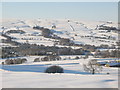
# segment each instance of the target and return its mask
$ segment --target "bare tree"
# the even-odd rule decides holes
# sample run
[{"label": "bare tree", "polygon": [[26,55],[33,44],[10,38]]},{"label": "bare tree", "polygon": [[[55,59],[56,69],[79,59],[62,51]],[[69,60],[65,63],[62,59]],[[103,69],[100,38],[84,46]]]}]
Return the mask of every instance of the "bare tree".
[{"label": "bare tree", "polygon": [[84,70],[93,74],[98,73],[100,73],[102,71],[102,67],[99,65],[98,64],[96,59],[94,59],[90,60],[87,64],[83,64],[83,66]]},{"label": "bare tree", "polygon": [[87,53],[84,58],[83,56],[83,59],[85,59],[89,58],[89,55]]}]

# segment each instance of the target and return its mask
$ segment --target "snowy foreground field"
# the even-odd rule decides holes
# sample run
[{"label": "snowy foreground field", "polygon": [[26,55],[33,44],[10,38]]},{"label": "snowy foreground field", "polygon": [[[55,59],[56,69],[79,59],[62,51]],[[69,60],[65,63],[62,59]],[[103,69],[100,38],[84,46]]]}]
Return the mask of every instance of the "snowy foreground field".
[{"label": "snowy foreground field", "polygon": [[[2,66],[2,70],[1,68],[2,74],[2,88],[118,88],[118,69],[116,68],[107,67],[103,67],[103,71],[99,74],[97,74],[93,75],[89,73],[84,71],[83,68],[82,64],[86,62],[87,60],[88,59],[84,60],[81,59],[77,60],[67,60],[55,61],[39,62],[33,63],[32,60],[36,57],[25,57],[27,58],[31,61],[24,64],[18,65],[6,65]],[[45,69],[52,65],[58,65],[64,68],[64,73],[60,74],[50,74],[44,73]],[[103,59],[97,59],[101,61],[105,60]],[[107,74],[108,71],[111,74]]]}]

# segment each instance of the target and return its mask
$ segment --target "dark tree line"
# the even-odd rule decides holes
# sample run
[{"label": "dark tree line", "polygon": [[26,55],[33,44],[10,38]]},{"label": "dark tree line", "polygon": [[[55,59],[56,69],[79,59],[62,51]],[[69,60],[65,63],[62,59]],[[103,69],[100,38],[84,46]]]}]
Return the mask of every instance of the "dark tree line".
[{"label": "dark tree line", "polygon": [[73,43],[70,39],[64,38],[62,38],[54,34],[50,29],[38,26],[36,26],[32,28],[35,29],[42,31],[42,36],[46,37],[47,38],[57,39],[59,42],[58,44],[63,45],[72,45]]},{"label": "dark tree line", "polygon": [[99,30],[117,30],[117,28],[116,27],[112,27],[101,25],[100,27],[99,25]]},{"label": "dark tree line", "polygon": [[26,43],[27,44],[22,44],[17,47],[3,47],[2,50],[2,58],[13,57],[19,56],[34,55],[48,55],[47,51],[48,52],[52,52],[57,54],[58,56],[58,54],[61,55],[83,55],[87,53],[91,53],[89,51],[82,49],[75,49],[64,47],[60,47],[50,46],[38,45],[34,44],[30,44]]},{"label": "dark tree line", "polygon": [[107,58],[111,57],[116,58],[120,58],[120,50],[114,50],[108,51],[110,50],[103,51],[99,51],[99,50],[95,52],[94,56],[97,57]]},{"label": "dark tree line", "polygon": [[24,34],[26,32],[22,30],[10,30],[6,32],[5,33],[5,34],[16,33]]}]

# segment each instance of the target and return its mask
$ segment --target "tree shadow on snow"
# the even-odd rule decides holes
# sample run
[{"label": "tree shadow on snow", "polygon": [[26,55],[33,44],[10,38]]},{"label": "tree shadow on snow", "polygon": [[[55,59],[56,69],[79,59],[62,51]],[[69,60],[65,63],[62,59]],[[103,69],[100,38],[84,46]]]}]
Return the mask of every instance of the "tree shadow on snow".
[{"label": "tree shadow on snow", "polygon": [[64,70],[65,73],[69,73],[76,74],[86,74],[84,75],[89,74],[91,73],[79,71],[71,70]]},{"label": "tree shadow on snow", "polygon": [[103,80],[103,82],[108,82],[117,81],[113,79],[109,79],[107,80]]},{"label": "tree shadow on snow", "polygon": [[2,68],[4,70],[10,71],[21,72],[44,72],[44,71],[47,67],[44,65],[3,65]]}]

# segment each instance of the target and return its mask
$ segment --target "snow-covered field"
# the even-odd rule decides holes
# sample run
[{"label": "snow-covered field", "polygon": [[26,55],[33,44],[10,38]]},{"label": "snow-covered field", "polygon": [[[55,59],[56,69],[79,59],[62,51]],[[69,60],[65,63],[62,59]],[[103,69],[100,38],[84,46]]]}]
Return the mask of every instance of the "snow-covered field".
[{"label": "snow-covered field", "polygon": [[[71,60],[51,61],[43,62],[35,62],[33,63],[35,56],[30,56],[32,57],[26,57],[26,58],[31,61],[24,64],[18,65],[3,65],[1,70],[2,72],[2,87],[5,88],[118,88],[118,70],[117,68],[103,67],[103,71],[100,73],[93,75],[89,73],[84,71],[83,68],[83,63],[87,62],[88,60],[89,59],[83,60],[85,59]],[[53,65],[58,65],[64,68],[64,73],[60,74],[50,74],[44,73],[45,69],[50,66],[52,66]],[[99,60],[101,61],[105,60],[103,59]],[[66,56],[62,57],[65,58],[66,58]],[[111,74],[106,74],[109,73]]]},{"label": "snow-covered field", "polygon": [[9,72],[5,71],[7,72],[3,72],[3,85],[2,83],[3,88],[118,88],[118,84],[117,80],[118,80],[117,76],[111,75],[90,75],[74,74],[47,74],[43,73],[29,72]]}]

